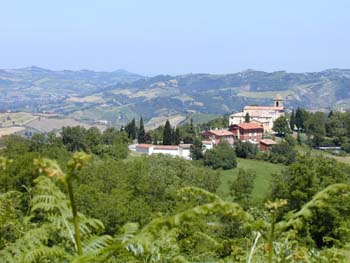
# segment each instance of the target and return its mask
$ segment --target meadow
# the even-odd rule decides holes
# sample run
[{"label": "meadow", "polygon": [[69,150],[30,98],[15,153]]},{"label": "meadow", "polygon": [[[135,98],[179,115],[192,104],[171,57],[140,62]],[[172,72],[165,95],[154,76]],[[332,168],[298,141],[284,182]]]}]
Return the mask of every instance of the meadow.
[{"label": "meadow", "polygon": [[238,96],[250,98],[264,98],[273,99],[276,95],[277,93],[281,96],[285,98],[289,97],[287,96],[291,96],[294,94],[293,91],[289,90],[282,90],[282,91],[275,92],[277,91],[268,91],[254,92],[248,91],[250,92],[241,92],[237,94]]},{"label": "meadow", "polygon": [[282,171],[285,166],[281,164],[275,164],[267,162],[256,160],[237,158],[237,162],[238,164],[237,168],[228,170],[221,170],[221,184],[218,189],[218,193],[222,196],[228,196],[230,191],[230,187],[232,183],[235,179],[237,175],[239,168],[244,169],[248,169],[252,170],[256,172],[256,176],[254,184],[253,196],[253,200],[257,203],[261,203],[264,199],[269,191],[271,179],[273,174]]}]

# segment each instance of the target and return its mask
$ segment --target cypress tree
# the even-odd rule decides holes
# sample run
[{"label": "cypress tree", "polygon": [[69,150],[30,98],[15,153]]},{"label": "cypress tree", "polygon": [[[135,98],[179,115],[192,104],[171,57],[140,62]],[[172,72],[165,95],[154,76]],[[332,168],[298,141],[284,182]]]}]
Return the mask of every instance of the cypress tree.
[{"label": "cypress tree", "polygon": [[295,114],[295,123],[296,125],[298,130],[304,131],[305,129],[305,124],[307,121],[309,116],[308,112],[304,109],[298,108]]},{"label": "cypress tree", "polygon": [[245,123],[250,123],[250,116],[248,112],[247,112],[245,116]]},{"label": "cypress tree", "polygon": [[195,131],[192,117],[190,120],[189,134],[193,135],[194,137],[195,135]]},{"label": "cypress tree", "polygon": [[172,131],[171,126],[169,120],[167,120],[164,127],[163,136],[163,145],[171,145],[173,140],[172,139]]},{"label": "cypress tree", "polygon": [[328,118],[331,118],[334,114],[332,110],[331,110],[328,115]]},{"label": "cypress tree", "polygon": [[146,143],[146,135],[144,127],[143,119],[141,116],[140,122],[138,134],[138,143]]},{"label": "cypress tree", "polygon": [[133,119],[130,126],[130,138],[134,139],[132,140],[136,139],[136,132],[137,134],[136,130],[136,126],[135,119]]},{"label": "cypress tree", "polygon": [[298,130],[300,130],[302,127],[302,113],[300,108],[298,107],[295,114],[295,124]]},{"label": "cypress tree", "polygon": [[181,140],[180,129],[178,127],[175,129],[174,136],[174,143],[175,145],[179,145]]},{"label": "cypress tree", "polygon": [[131,122],[130,122],[128,123],[127,123],[124,129],[128,136],[128,138],[131,138],[130,128],[131,126]]},{"label": "cypress tree", "polygon": [[295,113],[293,108],[290,118],[290,122],[289,120],[290,124],[290,127],[292,131],[294,130],[295,126]]}]

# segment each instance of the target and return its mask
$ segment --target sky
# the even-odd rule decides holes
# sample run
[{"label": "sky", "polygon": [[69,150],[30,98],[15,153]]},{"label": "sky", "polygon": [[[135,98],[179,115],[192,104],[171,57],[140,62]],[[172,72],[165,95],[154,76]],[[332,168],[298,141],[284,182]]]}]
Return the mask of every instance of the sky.
[{"label": "sky", "polygon": [[0,0],[0,68],[19,68],[33,65],[56,70],[69,69],[75,70],[84,69],[107,71],[122,69],[145,75],[197,73],[231,73],[249,69],[269,71],[285,70],[289,72],[302,72],[319,71],[330,68],[350,68],[350,0],[171,0],[58,0],[54,1],[42,0]]}]

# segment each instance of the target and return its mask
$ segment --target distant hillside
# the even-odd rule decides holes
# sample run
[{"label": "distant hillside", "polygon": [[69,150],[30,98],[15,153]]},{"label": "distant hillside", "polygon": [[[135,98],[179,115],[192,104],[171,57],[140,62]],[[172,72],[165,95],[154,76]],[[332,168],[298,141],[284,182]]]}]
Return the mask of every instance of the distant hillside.
[{"label": "distant hillside", "polygon": [[0,69],[0,111],[10,109],[15,110],[24,109],[36,111],[50,109],[47,104],[55,105],[70,96],[84,96],[98,92],[108,86],[126,82],[133,82],[143,77],[123,70],[119,70],[112,72],[98,72],[87,70],[73,71],[69,70],[55,71],[32,66],[19,69]]},{"label": "distant hillside", "polygon": [[310,109],[319,109],[323,110],[341,108],[350,108],[350,70],[342,69],[334,69],[311,73],[289,73],[282,71],[269,73],[260,71],[249,70],[237,73],[220,75],[208,74],[189,74],[176,76],[162,75],[151,77],[145,77],[122,70],[111,72],[97,72],[85,70],[79,71],[54,71],[33,67],[14,70],[0,70],[0,110],[46,111],[61,114],[90,123],[105,121],[118,125],[124,124],[132,118],[142,116],[148,121],[154,123],[165,118],[173,118],[179,121],[194,114],[201,119],[205,119],[217,114],[228,114],[232,112],[241,110],[244,106],[250,104],[271,105],[273,97],[278,93],[285,98],[287,107],[295,107],[300,106]]},{"label": "distant hillside", "polygon": [[238,73],[222,75],[204,74],[191,74],[176,76],[158,76],[153,78],[143,79],[130,84],[118,84],[108,94],[124,100],[135,103],[132,109],[138,112],[145,112],[150,113],[160,111],[171,113],[189,110],[204,113],[223,114],[241,110],[247,104],[271,105],[273,96],[280,93],[286,100],[286,105],[290,107],[302,106],[311,109],[350,108],[350,70],[333,69],[314,73],[289,73],[282,71],[270,73],[250,70]]}]

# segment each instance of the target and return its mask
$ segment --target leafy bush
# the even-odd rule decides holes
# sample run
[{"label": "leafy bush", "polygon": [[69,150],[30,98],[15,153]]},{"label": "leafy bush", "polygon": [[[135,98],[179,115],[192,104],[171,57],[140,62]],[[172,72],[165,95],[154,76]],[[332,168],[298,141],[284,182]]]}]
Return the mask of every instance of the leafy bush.
[{"label": "leafy bush", "polygon": [[292,146],[287,143],[282,142],[282,143],[277,144],[272,146],[271,152],[270,155],[270,161],[274,163],[279,163],[290,164],[296,161],[297,153],[296,151]]},{"label": "leafy bush", "polygon": [[341,149],[347,153],[350,153],[350,143],[348,142],[346,142],[341,145]]},{"label": "leafy bush", "polygon": [[257,155],[258,151],[258,148],[256,144],[253,144],[249,142],[243,142],[238,140],[237,142],[236,140],[234,147],[237,157],[244,158],[253,158]]},{"label": "leafy bush", "polygon": [[237,165],[236,155],[232,147],[228,142],[224,141],[221,141],[217,146],[212,149],[206,151],[204,155],[204,163],[205,165],[213,168],[213,169],[217,169],[221,168],[225,170],[235,168]]}]

